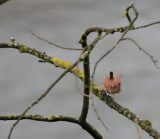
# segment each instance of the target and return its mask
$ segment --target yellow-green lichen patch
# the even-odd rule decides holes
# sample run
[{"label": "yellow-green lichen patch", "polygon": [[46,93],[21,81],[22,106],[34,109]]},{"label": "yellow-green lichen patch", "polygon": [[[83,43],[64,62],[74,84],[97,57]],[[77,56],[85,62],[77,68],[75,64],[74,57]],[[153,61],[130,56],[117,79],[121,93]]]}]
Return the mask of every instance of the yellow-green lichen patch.
[{"label": "yellow-green lichen patch", "polygon": [[81,44],[83,44],[85,41],[81,38],[77,41]]},{"label": "yellow-green lichen patch", "polygon": [[[105,100],[104,99],[102,96],[99,96],[100,101],[101,100]],[[106,101],[106,103],[107,103],[107,102]]]},{"label": "yellow-green lichen patch", "polygon": [[143,122],[142,122],[139,124],[144,131],[146,127],[146,124]]},{"label": "yellow-green lichen patch", "polygon": [[65,62],[59,59],[55,58],[52,59],[52,60],[54,64],[56,67],[60,67],[64,69],[66,69],[70,67],[71,65],[71,63],[69,62]]},{"label": "yellow-green lichen patch", "polygon": [[134,23],[130,29],[132,30],[135,29]]},{"label": "yellow-green lichen patch", "polygon": [[125,109],[129,111],[129,108],[125,108]]},{"label": "yellow-green lichen patch", "polygon": [[130,119],[133,117],[131,116],[133,115],[129,114],[126,116]]},{"label": "yellow-green lichen patch", "polygon": [[118,45],[117,42],[114,46],[116,47]]},{"label": "yellow-green lichen patch", "polygon": [[145,120],[146,124],[151,126],[152,124],[153,123],[149,120],[147,119]]},{"label": "yellow-green lichen patch", "polygon": [[27,114],[23,116],[27,117],[25,118],[29,118],[31,116]]},{"label": "yellow-green lichen patch", "polygon": [[56,58],[53,58],[53,62],[55,66],[62,67],[62,66],[64,62],[64,61],[61,60]]},{"label": "yellow-green lichen patch", "polygon": [[13,116],[7,116],[7,118],[11,119]]},{"label": "yellow-green lichen patch", "polygon": [[8,116],[7,117],[7,118],[12,119],[14,119],[18,117],[15,115],[10,115]]},{"label": "yellow-green lichen patch", "polygon": [[69,62],[64,62],[64,68],[66,69],[70,67],[71,65],[71,63]]},{"label": "yellow-green lichen patch", "polygon": [[100,94],[101,90],[99,88],[95,87],[93,89],[93,93],[96,95]]},{"label": "yellow-green lichen patch", "polygon": [[32,118],[35,119],[40,119],[42,117],[39,115],[33,115]]},{"label": "yellow-green lichen patch", "polygon": [[118,109],[118,112],[121,113],[124,111],[124,107],[120,107],[122,108]]},{"label": "yellow-green lichen patch", "polygon": [[24,46],[20,48],[19,51],[20,53],[27,52],[28,48],[27,46]]},{"label": "yellow-green lichen patch", "polygon": [[55,115],[51,115],[48,119],[50,120],[54,120],[56,116]]},{"label": "yellow-green lichen patch", "polygon": [[38,57],[39,55],[40,54],[36,51],[34,51],[34,55]]},{"label": "yellow-green lichen patch", "polygon": [[127,10],[125,10],[122,16],[123,17],[125,17],[127,13]]},{"label": "yellow-green lichen patch", "polygon": [[121,32],[122,31],[121,27],[117,27],[116,30]]},{"label": "yellow-green lichen patch", "polygon": [[127,28],[125,27],[121,28],[124,30]]},{"label": "yellow-green lichen patch", "polygon": [[84,72],[81,71],[75,67],[76,68],[74,68],[70,71],[75,74],[77,77],[84,78]]}]

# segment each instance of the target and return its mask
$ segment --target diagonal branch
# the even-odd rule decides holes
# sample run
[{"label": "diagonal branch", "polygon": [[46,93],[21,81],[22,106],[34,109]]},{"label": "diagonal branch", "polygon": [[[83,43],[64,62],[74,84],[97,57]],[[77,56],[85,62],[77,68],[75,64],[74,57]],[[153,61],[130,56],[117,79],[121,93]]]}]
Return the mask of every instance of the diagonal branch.
[{"label": "diagonal branch", "polygon": [[0,5],[5,3],[6,2],[10,0],[0,0]]},{"label": "diagonal branch", "polygon": [[144,49],[134,40],[130,38],[123,38],[122,41],[124,40],[128,40],[132,42],[137,46],[139,50],[143,51],[147,56],[149,56],[155,67],[159,70],[160,68],[157,64],[158,61],[154,59],[152,55],[151,55]]},{"label": "diagonal branch", "polygon": [[31,30],[30,31],[32,34],[33,35],[39,39],[43,41],[47,42],[47,43],[62,49],[71,50],[83,50],[81,49],[73,48],[69,48],[63,47],[52,42],[47,40],[48,39],[45,39],[36,34]]},{"label": "diagonal branch", "polygon": [[139,126],[140,126],[142,130],[146,131],[149,135],[156,139],[159,139],[160,137],[160,133],[157,131],[152,127],[152,123],[148,120],[143,120],[137,115],[132,112],[127,108],[125,108],[114,101],[109,95],[103,94],[98,94],[99,98],[103,101],[111,108],[115,110],[119,113],[126,117],[130,120],[134,122],[135,122],[135,119],[137,119],[137,122]]}]

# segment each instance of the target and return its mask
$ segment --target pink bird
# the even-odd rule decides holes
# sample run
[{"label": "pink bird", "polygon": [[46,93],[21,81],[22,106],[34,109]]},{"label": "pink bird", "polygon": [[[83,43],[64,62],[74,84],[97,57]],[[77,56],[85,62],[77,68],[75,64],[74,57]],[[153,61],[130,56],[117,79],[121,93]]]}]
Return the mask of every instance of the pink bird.
[{"label": "pink bird", "polygon": [[110,77],[107,76],[103,82],[102,83],[104,92],[107,93],[111,94],[115,94],[121,92],[121,81],[122,75],[119,76],[115,78],[113,76],[113,72],[110,72]]}]

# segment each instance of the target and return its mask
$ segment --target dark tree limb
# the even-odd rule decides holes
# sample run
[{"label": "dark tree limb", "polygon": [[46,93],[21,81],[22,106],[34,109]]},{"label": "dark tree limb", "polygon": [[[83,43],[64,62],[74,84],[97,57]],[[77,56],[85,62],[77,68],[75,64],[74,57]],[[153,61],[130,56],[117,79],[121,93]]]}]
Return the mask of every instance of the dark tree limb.
[{"label": "dark tree limb", "polygon": [[5,3],[6,2],[10,0],[0,0],[0,5]]},{"label": "dark tree limb", "polygon": [[4,116],[0,116],[0,120],[16,120],[20,118],[20,116],[22,121],[23,120],[25,119],[32,120],[46,122],[54,122],[63,121],[77,124],[79,125],[93,137],[93,138],[98,139],[103,139],[103,136],[89,123],[85,121],[82,122],[80,119],[75,117],[75,118],[65,116],[57,115],[52,115],[49,117],[47,117],[39,115],[30,115],[26,114],[28,115],[24,115],[21,117],[21,115],[16,115]]},{"label": "dark tree limb", "polygon": [[109,107],[115,110],[119,113],[126,117],[130,120],[134,122],[135,122],[135,118],[136,120],[137,118],[138,124],[141,128],[141,129],[145,131],[151,136],[155,139],[160,139],[160,133],[157,131],[152,127],[152,123],[148,120],[143,120],[138,116],[132,112],[127,108],[124,108],[124,107],[120,105],[111,98],[113,97],[109,97],[111,96],[104,94],[99,95],[101,94],[98,95],[100,99],[106,103]]}]

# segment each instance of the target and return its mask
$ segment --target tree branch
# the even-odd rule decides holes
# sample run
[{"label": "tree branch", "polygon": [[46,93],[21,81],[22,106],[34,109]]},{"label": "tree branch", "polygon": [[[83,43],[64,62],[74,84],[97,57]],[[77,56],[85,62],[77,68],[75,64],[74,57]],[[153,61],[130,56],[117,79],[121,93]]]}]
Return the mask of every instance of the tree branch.
[{"label": "tree branch", "polygon": [[0,0],[0,5],[8,1],[10,0]]},{"label": "tree branch", "polygon": [[135,122],[135,118],[136,120],[137,118],[138,124],[141,128],[141,129],[145,131],[151,136],[156,139],[159,139],[160,137],[160,133],[157,131],[152,127],[152,123],[148,120],[143,120],[138,116],[132,112],[127,108],[125,108],[114,101],[109,95],[103,94],[98,94],[98,97],[103,101],[111,108],[115,110],[119,113],[126,117],[130,120],[134,122]]},{"label": "tree branch", "polygon": [[0,120],[16,120],[20,118],[24,120],[25,119],[38,121],[49,122],[55,122],[62,121],[74,123],[79,125],[90,134],[93,138],[98,139],[103,139],[103,135],[102,137],[101,134],[89,123],[85,121],[86,122],[83,122],[78,118],[75,117],[75,118],[65,116],[57,115],[52,115],[49,117],[47,117],[39,115],[30,115],[26,114],[28,115],[23,115],[21,118],[21,115],[14,115],[4,116],[0,116]]},{"label": "tree branch", "polygon": [[89,106],[89,96],[88,98],[90,91],[90,66],[89,55],[91,51],[101,38],[100,39],[101,32],[97,32],[97,36],[94,40],[90,45],[87,44],[87,40],[86,38],[82,38],[84,39],[82,43],[81,41],[82,47],[83,49],[87,49],[88,51],[88,56],[87,54],[86,59],[85,57],[83,63],[84,75],[84,91],[83,100],[83,104],[81,113],[80,118],[83,121],[85,121],[87,117]]}]

